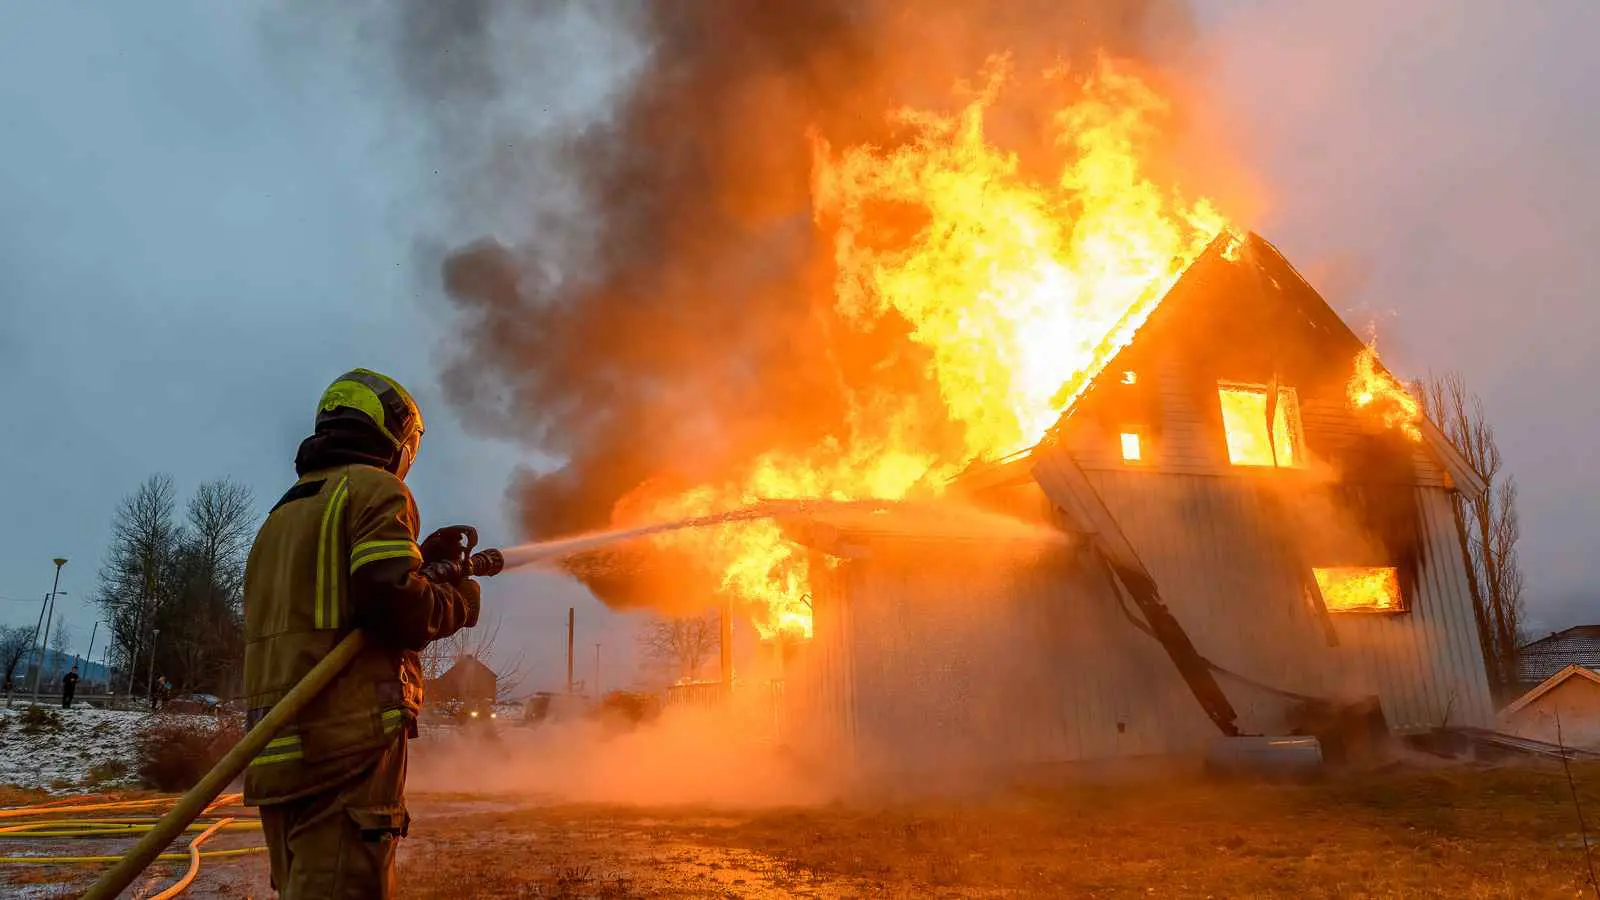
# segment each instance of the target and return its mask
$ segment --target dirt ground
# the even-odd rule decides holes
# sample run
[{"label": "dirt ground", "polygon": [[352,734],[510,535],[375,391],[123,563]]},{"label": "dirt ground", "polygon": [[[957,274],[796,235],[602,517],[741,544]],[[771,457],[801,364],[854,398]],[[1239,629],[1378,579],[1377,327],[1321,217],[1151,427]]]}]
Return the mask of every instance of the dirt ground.
[{"label": "dirt ground", "polygon": [[[1559,767],[1456,768],[1405,767],[1296,785],[1235,784],[1191,779],[1015,787],[978,799],[914,800],[876,797],[811,807],[738,810],[558,804],[527,797],[429,794],[413,797],[414,825],[399,862],[404,896],[417,898],[524,897],[698,898],[703,897],[1020,897],[1593,898],[1573,793]],[[192,897],[267,897],[264,857],[254,856],[207,863]],[[23,897],[74,896],[94,870],[0,866],[0,894]],[[1574,769],[1579,798],[1593,828],[1600,825],[1600,765]],[[259,844],[259,836],[225,835],[216,847]],[[177,875],[173,867],[144,885],[146,897]],[[85,852],[83,843],[55,842],[49,852]],[[96,841],[93,852],[111,852],[105,841]]]}]

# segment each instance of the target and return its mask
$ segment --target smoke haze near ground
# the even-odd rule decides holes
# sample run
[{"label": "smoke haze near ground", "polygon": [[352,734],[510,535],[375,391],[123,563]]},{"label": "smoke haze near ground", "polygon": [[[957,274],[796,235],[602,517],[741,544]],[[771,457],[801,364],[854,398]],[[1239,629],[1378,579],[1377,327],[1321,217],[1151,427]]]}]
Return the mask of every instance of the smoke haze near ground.
[{"label": "smoke haze near ground", "polygon": [[567,802],[754,807],[824,803],[835,794],[823,772],[806,772],[772,745],[751,738],[752,730],[724,715],[682,707],[671,709],[654,722],[629,730],[616,730],[599,721],[572,721],[531,728],[505,727],[492,737],[450,733],[433,736],[420,744],[411,762],[409,788],[418,791],[512,794]]}]

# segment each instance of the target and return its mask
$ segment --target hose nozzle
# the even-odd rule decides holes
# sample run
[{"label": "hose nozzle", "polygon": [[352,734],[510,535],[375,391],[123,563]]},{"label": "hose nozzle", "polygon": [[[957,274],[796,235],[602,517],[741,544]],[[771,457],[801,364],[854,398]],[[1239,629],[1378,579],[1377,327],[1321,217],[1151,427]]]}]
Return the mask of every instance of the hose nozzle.
[{"label": "hose nozzle", "polygon": [[473,554],[468,558],[467,567],[469,574],[473,577],[489,577],[500,573],[504,568],[505,562],[502,552],[496,548],[489,548]]},{"label": "hose nozzle", "polygon": [[429,581],[436,583],[456,583],[467,577],[490,577],[504,570],[504,557],[499,549],[490,548],[471,554],[465,561],[447,560],[430,563],[422,567],[420,574]]}]

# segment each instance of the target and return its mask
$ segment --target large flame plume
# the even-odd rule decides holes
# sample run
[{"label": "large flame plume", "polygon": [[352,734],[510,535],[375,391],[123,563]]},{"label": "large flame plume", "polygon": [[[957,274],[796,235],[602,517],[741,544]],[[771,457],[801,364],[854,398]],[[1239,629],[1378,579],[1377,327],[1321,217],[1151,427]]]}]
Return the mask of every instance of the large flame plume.
[{"label": "large flame plume", "polygon": [[[1026,177],[1017,156],[997,147],[986,132],[986,116],[1007,83],[1004,67],[995,67],[965,106],[952,114],[906,109],[892,115],[913,137],[891,149],[832,145],[825,134],[815,134],[812,194],[816,225],[831,247],[834,277],[826,300],[844,327],[864,332],[899,326],[926,355],[925,377],[937,388],[938,404],[912,402],[889,383],[854,390],[842,430],[806,450],[766,452],[735,479],[677,492],[649,482],[617,506],[623,521],[703,514],[768,498],[899,499],[913,492],[936,492],[945,481],[975,460],[1002,456],[1037,443],[1101,365],[1124,345],[1184,269],[1227,224],[1208,200],[1191,200],[1147,175],[1141,159],[1158,130],[1167,103],[1150,83],[1104,59],[1054,115],[1055,149],[1064,161],[1054,181]],[[755,626],[765,636],[811,633],[805,554],[769,522],[658,537],[661,546],[685,551],[720,574],[720,589],[753,606]]]}]

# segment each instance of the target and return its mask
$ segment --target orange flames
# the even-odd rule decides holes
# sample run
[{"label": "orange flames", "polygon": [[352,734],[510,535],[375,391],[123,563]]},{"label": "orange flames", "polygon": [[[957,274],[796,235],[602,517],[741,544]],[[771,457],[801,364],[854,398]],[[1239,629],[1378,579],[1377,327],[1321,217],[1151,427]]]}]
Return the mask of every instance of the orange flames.
[{"label": "orange flames", "polygon": [[1403,608],[1397,570],[1389,567],[1336,567],[1314,569],[1313,572],[1327,609],[1332,612],[1370,612],[1397,611]]},{"label": "orange flames", "polygon": [[[864,330],[900,320],[931,359],[926,374],[944,408],[911,402],[887,386],[857,391],[839,435],[801,453],[768,453],[737,479],[666,497],[647,484],[618,506],[643,517],[695,515],[775,498],[898,499],[915,490],[932,491],[973,460],[1001,456],[1036,444],[1106,361],[1125,345],[1181,272],[1227,224],[1208,201],[1186,202],[1173,187],[1154,183],[1140,166],[1168,104],[1150,85],[1115,65],[1104,61],[1053,119],[1065,164],[1054,182],[1023,176],[1017,157],[989,143],[984,119],[1004,86],[997,74],[965,108],[951,115],[905,109],[892,116],[913,138],[891,149],[835,146],[814,134],[813,204],[817,226],[831,245],[835,275],[831,303],[843,326]],[[805,552],[785,540],[774,522],[759,523],[662,535],[660,544],[688,551],[721,574],[721,588],[752,607],[761,636],[811,633]],[[919,227],[909,239],[886,248],[871,209],[916,209]],[[934,441],[954,425],[959,441]]]},{"label": "orange flames", "polygon": [[1347,396],[1353,408],[1375,412],[1386,427],[1399,430],[1413,441],[1422,441],[1420,425],[1422,414],[1419,402],[1398,380],[1381,368],[1374,338],[1356,357],[1354,373],[1347,384]]}]

